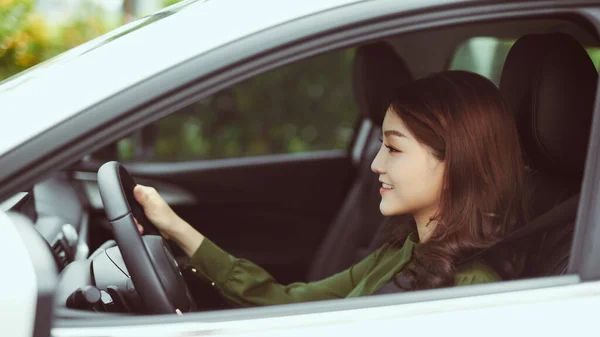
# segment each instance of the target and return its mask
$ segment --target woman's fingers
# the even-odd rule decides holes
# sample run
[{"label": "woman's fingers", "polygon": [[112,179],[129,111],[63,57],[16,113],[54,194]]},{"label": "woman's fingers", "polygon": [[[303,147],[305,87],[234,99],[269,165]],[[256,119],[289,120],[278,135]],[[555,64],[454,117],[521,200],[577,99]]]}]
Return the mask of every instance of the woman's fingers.
[{"label": "woman's fingers", "polygon": [[137,184],[134,188],[134,192],[133,190],[134,197],[136,200],[138,202],[144,207],[146,203],[148,198],[148,194],[146,193],[145,186]]},{"label": "woman's fingers", "polygon": [[134,220],[138,230],[140,234],[143,234],[144,230],[143,226],[140,224],[139,223],[135,217],[134,216]]},{"label": "woman's fingers", "polygon": [[[138,184],[135,187],[133,192],[136,200],[140,203],[144,210],[144,212],[148,219],[159,231],[164,238],[168,239],[173,228],[177,224],[180,219],[168,205],[156,190],[155,188]],[[143,233],[143,229],[136,220],[136,224],[140,233]]]}]

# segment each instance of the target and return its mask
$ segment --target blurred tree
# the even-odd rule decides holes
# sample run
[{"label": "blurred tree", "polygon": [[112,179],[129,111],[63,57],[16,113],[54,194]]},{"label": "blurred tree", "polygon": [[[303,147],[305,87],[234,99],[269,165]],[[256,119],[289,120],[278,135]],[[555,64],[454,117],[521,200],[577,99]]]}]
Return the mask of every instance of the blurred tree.
[{"label": "blurred tree", "polygon": [[179,2],[183,0],[163,0],[162,2],[162,6],[165,7],[167,7],[174,4]]},{"label": "blurred tree", "polygon": [[298,62],[264,73],[220,91],[202,101],[186,107],[158,121],[158,137],[152,158],[141,158],[133,154],[132,150],[126,150],[125,144],[130,149],[135,148],[135,140],[130,139],[123,142],[120,160],[180,161],[314,151],[346,148],[351,140],[358,112],[353,96],[351,72],[355,49],[347,49],[332,52]]},{"label": "blurred tree", "polygon": [[52,32],[52,45],[53,49],[50,56],[54,56],[88,41],[105,33],[116,27],[116,25],[108,23],[106,12],[99,6],[89,1],[82,1],[79,6],[77,12],[78,14],[69,20],[54,28]]},{"label": "blurred tree", "polygon": [[35,0],[0,0],[0,50],[0,80],[7,78],[28,68],[100,35],[106,32],[111,28],[104,20],[103,13],[98,6],[86,1],[82,3],[77,16],[70,21],[56,27],[50,27],[39,13],[35,13]]},{"label": "blurred tree", "polygon": [[42,17],[33,12],[34,4],[34,0],[0,0],[0,44],[0,79],[8,77],[30,67],[35,64],[47,58],[52,46],[48,32],[48,28],[45,23]]},{"label": "blurred tree", "polygon": [[123,7],[122,5],[123,13],[123,23],[127,23],[133,21],[136,11],[136,4],[135,0],[123,0]]}]

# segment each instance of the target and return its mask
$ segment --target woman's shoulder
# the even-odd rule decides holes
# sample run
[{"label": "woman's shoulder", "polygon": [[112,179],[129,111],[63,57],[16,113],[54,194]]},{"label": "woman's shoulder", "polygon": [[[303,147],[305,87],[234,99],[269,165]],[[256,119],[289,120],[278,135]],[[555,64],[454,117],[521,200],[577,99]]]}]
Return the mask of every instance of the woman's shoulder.
[{"label": "woman's shoulder", "polygon": [[484,283],[500,281],[502,280],[498,273],[489,265],[485,261],[478,259],[480,260],[475,260],[458,268],[455,277],[455,285],[464,285]]}]

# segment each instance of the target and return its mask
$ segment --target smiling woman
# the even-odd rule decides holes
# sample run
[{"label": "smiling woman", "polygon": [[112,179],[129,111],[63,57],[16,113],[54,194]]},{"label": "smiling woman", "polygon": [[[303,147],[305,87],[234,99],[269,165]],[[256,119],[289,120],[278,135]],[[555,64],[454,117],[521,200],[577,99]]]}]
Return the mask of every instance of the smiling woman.
[{"label": "smiling woman", "polygon": [[[455,263],[478,249],[489,247],[507,235],[521,217],[520,190],[523,178],[523,166],[515,124],[497,89],[490,81],[476,74],[459,71],[449,71],[418,80],[399,90],[386,115],[383,125],[384,142],[372,165],[382,182],[380,211],[386,216],[409,214],[413,216],[417,228],[399,226],[389,242],[349,269],[320,281],[308,283],[297,282],[285,286],[279,283],[266,271],[250,261],[233,257],[206,238],[169,208],[154,188],[137,186],[134,193],[149,219],[160,231],[162,235],[175,241],[190,258],[190,268],[218,289],[226,299],[243,306],[266,305],[362,296],[384,292],[423,289],[498,281],[501,277],[481,259],[457,268]],[[480,146],[492,142],[498,145],[491,147]]]},{"label": "smiling woman", "polygon": [[[456,262],[472,254],[475,250],[488,247],[510,233],[514,226],[524,220],[521,198],[524,172],[524,166],[514,119],[494,84],[481,76],[462,71],[447,71],[415,82],[401,89],[385,116],[383,125],[384,143],[372,166],[380,176],[380,180],[391,186],[382,190],[381,212],[385,215],[412,214],[422,245],[411,266],[404,273],[412,289],[434,288],[452,285],[456,268]],[[416,229],[412,226],[395,230],[390,239],[397,244],[403,242],[408,234]]]}]

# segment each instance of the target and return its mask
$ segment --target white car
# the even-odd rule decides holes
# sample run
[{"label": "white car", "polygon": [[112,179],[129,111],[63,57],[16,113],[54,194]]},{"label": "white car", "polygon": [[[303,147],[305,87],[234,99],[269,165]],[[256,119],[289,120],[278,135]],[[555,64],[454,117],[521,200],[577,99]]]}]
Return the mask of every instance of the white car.
[{"label": "white car", "polygon": [[[600,42],[600,1],[558,1],[328,0],[282,1],[188,0],[129,24],[0,83],[0,201],[0,288],[0,336],[218,336],[443,335],[530,336],[599,335],[596,321],[600,305],[600,223],[599,203],[600,105],[595,104]],[[388,93],[399,84],[447,68],[477,72],[496,82],[516,116],[528,166],[527,202],[533,221],[499,244],[528,252],[518,278],[495,283],[258,308],[238,308],[222,301],[218,293],[183,266],[183,253],[150,235],[140,239],[133,228],[114,225],[130,212],[118,179],[120,161],[137,182],[156,187],[178,213],[229,252],[261,265],[282,283],[316,280],[346,268],[370,251],[385,221],[378,212],[378,183],[369,167],[378,145],[380,115]],[[493,262],[494,248],[480,253]],[[97,175],[99,167],[108,161],[108,169]]]}]

